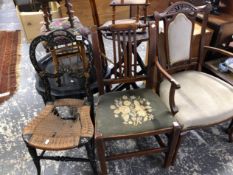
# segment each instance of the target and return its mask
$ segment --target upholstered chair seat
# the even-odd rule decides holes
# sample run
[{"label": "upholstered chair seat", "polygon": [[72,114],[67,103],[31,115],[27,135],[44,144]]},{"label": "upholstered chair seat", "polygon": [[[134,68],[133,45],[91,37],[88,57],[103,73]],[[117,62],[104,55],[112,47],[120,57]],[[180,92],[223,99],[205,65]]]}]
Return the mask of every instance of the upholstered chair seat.
[{"label": "upholstered chair seat", "polygon": [[[208,74],[202,72],[194,71],[187,71],[173,74],[174,79],[176,79],[180,84],[181,88],[176,91],[175,98],[176,104],[179,110],[179,111],[175,116],[178,121],[183,125],[183,129],[186,129],[199,126],[205,126],[221,122],[230,118],[233,114],[233,87],[221,80]],[[169,97],[170,83],[165,79],[160,86],[160,92],[161,98],[169,108]]]},{"label": "upholstered chair seat", "polygon": [[161,103],[158,96],[150,89],[139,89],[137,90],[133,90],[117,92],[107,93],[101,96],[100,96],[97,109],[96,110],[96,131],[101,133],[105,137],[129,134],[134,134],[152,131],[160,129],[165,128],[171,127],[175,120],[171,113],[165,105]]}]

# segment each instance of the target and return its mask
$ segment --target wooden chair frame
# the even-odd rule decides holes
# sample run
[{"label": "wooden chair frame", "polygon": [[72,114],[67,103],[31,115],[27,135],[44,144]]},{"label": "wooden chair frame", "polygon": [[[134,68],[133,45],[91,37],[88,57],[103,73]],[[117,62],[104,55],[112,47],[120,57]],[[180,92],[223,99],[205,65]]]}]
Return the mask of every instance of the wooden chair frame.
[{"label": "wooden chair frame", "polygon": [[[159,87],[160,83],[163,79],[167,79],[171,83],[169,95],[169,99],[170,109],[174,115],[179,111],[175,103],[175,94],[176,90],[180,88],[180,84],[173,78],[171,74],[184,70],[193,70],[202,71],[202,68],[206,51],[211,51],[220,53],[227,56],[233,56],[233,53],[217,48],[212,47],[208,46],[204,46],[205,42],[205,34],[207,23],[209,13],[211,9],[211,5],[209,4],[202,6],[196,7],[189,3],[185,2],[177,2],[173,4],[162,13],[155,12],[154,15],[157,28],[157,31],[159,30],[159,20],[163,20],[165,24],[164,32],[167,33],[168,31],[168,26],[173,20],[178,13],[182,13],[193,16],[188,18],[192,21],[193,26],[195,21],[197,13],[203,13],[203,20],[201,25],[202,27],[201,33],[201,37],[199,50],[199,58],[192,58],[191,54],[189,60],[176,63],[171,65],[168,59],[169,58],[168,41],[167,35],[165,34],[164,48],[166,49],[166,58],[161,57],[160,49],[157,48],[158,52],[158,57],[156,57],[155,64],[157,68],[158,72],[157,79],[158,82],[157,87],[157,92],[159,92]],[[208,127],[215,125],[220,123],[215,123],[210,125],[204,126],[197,126],[184,129],[181,132],[175,154],[173,158],[173,163],[174,163],[178,149],[184,137],[185,133],[190,130]],[[233,140],[233,115],[232,117],[227,120],[232,120],[227,130],[229,137],[231,143]],[[151,34],[156,38],[157,42],[158,42],[159,35],[154,29]],[[225,122],[225,120],[220,122],[221,123]],[[190,48],[190,54],[191,52],[192,48]],[[155,50],[154,53],[155,55]]]},{"label": "wooden chair frame", "polygon": [[[90,107],[86,112],[89,122],[91,119],[93,123],[93,102],[92,95],[89,88],[89,73],[90,63],[86,56],[86,52],[83,44],[85,42],[87,49],[91,49],[91,43],[86,44],[88,41],[84,37],[78,39],[73,34],[68,31],[64,30],[57,30],[52,32],[47,35],[42,35],[35,38],[32,42],[30,46],[30,59],[33,65],[39,76],[42,80],[44,84],[45,90],[45,97],[46,106],[42,112],[36,117],[40,118],[44,113],[50,104],[55,106],[72,106],[76,107],[78,102],[80,102],[80,106],[77,106],[80,108],[85,105]],[[49,160],[64,161],[73,161],[90,162],[93,169],[94,174],[97,174],[96,166],[95,162],[94,143],[94,139],[89,137],[80,138],[80,142],[76,145],[72,145],[72,147],[55,147],[57,148],[46,147],[46,144],[41,147],[33,146],[30,142],[30,136],[28,140],[27,136],[28,134],[23,133],[23,138],[30,154],[37,169],[37,174],[40,175],[41,173],[40,160],[45,159]],[[49,79],[56,79],[57,86],[61,87],[61,81],[60,77],[65,73],[58,70],[59,64],[57,54],[60,58],[66,56],[70,54],[75,54],[79,53],[81,55],[81,59],[83,66],[83,76],[85,79],[86,92],[87,100],[88,105],[84,104],[83,100],[74,99],[70,100],[72,98],[54,99],[51,93],[51,88],[50,84]],[[40,42],[46,42],[48,47],[51,51],[52,59],[54,63],[54,72],[49,72],[41,68],[41,66],[36,58],[36,48]],[[88,158],[82,158],[63,156],[50,156],[44,155],[46,151],[57,151],[83,147],[85,146],[87,153]],[[62,52],[62,49],[58,46],[62,45],[64,46],[67,44],[68,49],[68,45],[73,48],[70,49],[71,52]],[[39,156],[36,149],[41,149],[42,152]],[[55,108],[54,114],[59,115]],[[62,40],[59,39],[63,36]],[[91,128],[93,129],[93,124]]]},{"label": "wooden chair frame", "polygon": [[[177,139],[178,134],[179,136],[180,127],[178,123],[177,123],[172,126],[174,127],[160,129],[136,134],[117,135],[113,136],[105,137],[97,129],[95,132],[95,137],[97,149],[98,157],[99,157],[102,174],[107,174],[106,161],[109,161],[119,159],[124,159],[136,156],[149,155],[153,153],[165,152],[166,156],[164,165],[167,167],[171,164],[171,155],[173,158],[173,152],[176,145]],[[150,54],[149,56],[147,68],[147,73],[143,75],[139,75],[136,73],[134,73],[136,64],[133,60],[132,57],[133,52],[135,52],[137,48],[136,43],[136,32],[137,28],[144,27],[149,27],[150,32],[155,26],[154,24],[143,26],[136,24],[116,24],[104,29],[113,33],[113,46],[120,48],[122,44],[125,49],[127,46],[124,41],[130,42],[128,45],[129,49],[129,53],[123,55],[123,60],[117,60],[117,50],[113,48],[113,52],[114,57],[113,59],[114,65],[118,65],[118,69],[114,71],[114,78],[110,79],[106,79],[101,75],[102,66],[100,63],[101,59],[100,48],[98,38],[98,32],[96,27],[92,28],[93,53],[94,57],[94,61],[97,72],[97,78],[99,87],[99,91],[100,95],[105,94],[105,90],[104,86],[122,82],[127,83],[131,83],[137,81],[146,81],[146,88],[154,88],[153,80],[154,68],[154,64],[153,55]],[[145,150],[130,152],[122,154],[117,154],[105,156],[105,141],[116,140],[145,137],[146,136],[155,136],[160,146],[160,147]],[[165,145],[159,136],[159,134],[166,134],[169,139],[168,145]],[[120,40],[120,37],[123,37],[123,44],[121,41],[116,44],[115,41]],[[149,45],[150,49],[153,49],[154,45],[153,44]],[[132,43],[133,41],[134,48],[132,48]],[[130,39],[131,36],[134,39]],[[121,53],[118,54],[121,55]],[[121,63],[124,62],[124,64]]]},{"label": "wooden chair frame", "polygon": [[[44,18],[45,26],[47,30],[47,31],[51,31],[50,30],[49,26],[52,21],[52,17],[51,10],[49,6],[49,1],[61,1],[59,0],[41,0],[42,10],[44,14]],[[67,9],[67,13],[71,27],[72,28],[74,28],[74,14],[73,7],[71,1],[72,0],[65,0],[65,5]]]}]

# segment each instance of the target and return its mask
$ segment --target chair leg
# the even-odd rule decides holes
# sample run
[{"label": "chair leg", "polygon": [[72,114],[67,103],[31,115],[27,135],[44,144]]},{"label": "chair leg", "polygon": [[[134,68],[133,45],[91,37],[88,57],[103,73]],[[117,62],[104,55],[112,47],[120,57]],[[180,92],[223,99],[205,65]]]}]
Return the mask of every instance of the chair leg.
[{"label": "chair leg", "polygon": [[184,139],[186,133],[180,133],[177,144],[175,148],[175,152],[173,156],[171,164],[174,165],[175,163],[179,148],[181,144]]},{"label": "chair leg", "polygon": [[96,144],[98,157],[100,162],[101,174],[103,175],[107,175],[107,169],[105,155],[105,149],[104,142],[102,138],[96,138]]},{"label": "chair leg", "polygon": [[96,163],[95,156],[95,150],[94,143],[94,139],[92,139],[92,140],[85,145],[85,146],[87,153],[88,157],[90,161],[91,166],[93,170],[94,175],[98,175]]},{"label": "chair leg", "polygon": [[170,166],[173,160],[173,156],[177,148],[177,144],[179,139],[181,128],[178,123],[175,123],[174,125],[173,132],[169,135],[168,140],[169,138],[168,145],[168,152],[166,152],[165,162],[164,163],[164,167],[166,168]]},{"label": "chair leg", "polygon": [[41,173],[40,159],[38,157],[36,149],[32,147],[26,143],[28,150],[32,158],[37,170],[37,175],[40,175]]},{"label": "chair leg", "polygon": [[228,128],[229,142],[233,142],[233,119],[232,119],[230,124]]}]

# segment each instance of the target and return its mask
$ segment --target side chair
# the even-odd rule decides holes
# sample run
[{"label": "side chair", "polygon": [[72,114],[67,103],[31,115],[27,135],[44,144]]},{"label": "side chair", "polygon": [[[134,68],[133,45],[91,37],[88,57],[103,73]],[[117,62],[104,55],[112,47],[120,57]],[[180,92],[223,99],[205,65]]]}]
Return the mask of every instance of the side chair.
[{"label": "side chair", "polygon": [[[76,38],[76,36],[65,30],[56,30],[46,35],[42,35],[35,38],[30,45],[30,59],[45,88],[45,105],[39,113],[24,127],[22,136],[35,165],[37,169],[37,174],[40,175],[41,171],[40,160],[44,159],[60,161],[75,161],[90,162],[93,169],[94,174],[97,174],[95,165],[94,140],[93,141],[94,127],[92,121],[92,96],[90,92],[89,80],[90,68],[91,63],[87,55],[91,56],[91,44],[86,38],[82,37]],[[86,90],[87,99],[83,100],[72,98],[65,98],[55,99],[51,92],[51,84],[61,91],[75,85],[77,86],[82,85]],[[55,152],[68,150],[85,146],[88,158],[81,158],[62,156],[51,156],[46,152],[50,151]],[[37,58],[36,53],[36,49],[39,44],[46,42],[46,43],[51,55],[48,59],[54,63],[45,68],[41,65],[40,58]],[[78,85],[76,79],[82,80],[82,83]],[[73,56],[70,58],[68,53]],[[88,52],[84,49],[89,49]]]},{"label": "side chair", "polygon": [[[209,74],[202,72],[202,68],[206,51],[211,51],[220,53],[226,56],[232,57],[233,53],[209,46],[205,46],[205,35],[208,16],[212,6],[209,4],[197,7],[187,2],[178,2],[173,4],[161,13],[155,12],[154,15],[157,29],[153,29],[151,36],[157,44],[158,56],[155,62],[158,73],[157,80],[157,90],[160,95],[161,100],[163,101],[173,114],[182,127],[182,131],[179,138],[179,143],[176,149],[177,151],[185,133],[191,130],[208,127],[231,120],[233,117],[233,87],[229,84]],[[191,54],[193,48],[192,44],[194,29],[196,22],[196,18],[199,13],[203,14],[203,20],[201,24],[201,36],[199,44],[199,48],[198,57],[192,57]],[[233,120],[228,128],[229,140],[232,141],[233,127]],[[155,48],[153,55],[156,55]]]},{"label": "side chair", "polygon": [[[165,154],[165,159],[164,166],[167,167],[170,165],[179,134],[180,127],[169,111],[161,101],[154,91],[153,77],[154,73],[154,62],[152,54],[148,58],[147,71],[142,74],[140,72],[139,64],[137,60],[137,41],[138,43],[136,31],[141,27],[151,30],[154,25],[147,25],[141,26],[135,23],[129,24],[114,24],[105,28],[101,28],[93,27],[91,31],[92,36],[94,64],[97,74],[97,80],[99,91],[99,96],[96,108],[95,123],[95,139],[97,150],[97,154],[100,162],[101,174],[107,174],[107,169],[106,162],[118,159],[124,159],[136,156],[149,155],[153,153],[164,152]],[[153,136],[158,140],[159,147],[146,149],[124,153],[114,153],[109,155],[105,152],[106,142],[112,140],[135,139],[148,136]],[[113,51],[111,57],[114,66],[112,76],[107,78],[102,76],[103,67],[101,63],[101,53],[100,44],[98,40],[98,30],[107,30],[111,33],[112,39],[111,44]],[[121,83],[129,85],[124,91],[113,91],[114,87]],[[145,83],[138,89],[132,89],[133,85],[131,85],[140,81]],[[166,143],[160,137],[161,134],[166,135],[168,140]],[[111,87],[111,91],[107,93],[106,86]],[[155,48],[151,44],[149,49]]]}]

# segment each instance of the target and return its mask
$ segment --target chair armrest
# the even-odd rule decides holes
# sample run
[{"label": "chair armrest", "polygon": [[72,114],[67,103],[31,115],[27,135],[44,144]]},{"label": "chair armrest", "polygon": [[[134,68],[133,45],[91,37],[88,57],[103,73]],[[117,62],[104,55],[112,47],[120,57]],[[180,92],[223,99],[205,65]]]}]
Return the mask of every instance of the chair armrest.
[{"label": "chair armrest", "polygon": [[175,115],[178,111],[178,109],[176,105],[175,104],[175,93],[176,89],[179,89],[180,88],[180,84],[164,69],[163,68],[158,61],[158,60],[154,63],[156,63],[156,66],[161,74],[171,83],[171,85],[169,93],[169,103],[172,114]]},{"label": "chair armrest", "polygon": [[227,56],[233,57],[233,53],[219,48],[208,46],[204,46],[204,49],[216,52],[220,53]]}]

